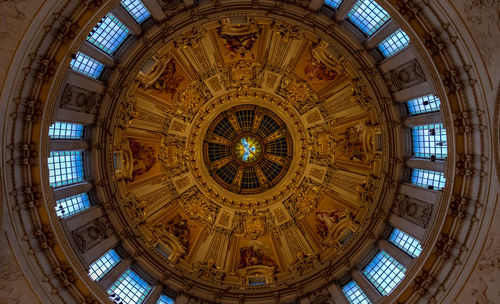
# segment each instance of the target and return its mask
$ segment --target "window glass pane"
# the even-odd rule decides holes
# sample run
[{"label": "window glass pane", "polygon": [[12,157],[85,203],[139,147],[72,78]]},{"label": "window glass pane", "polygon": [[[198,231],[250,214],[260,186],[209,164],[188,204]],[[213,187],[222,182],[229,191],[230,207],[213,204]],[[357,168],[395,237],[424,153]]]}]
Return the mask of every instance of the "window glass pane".
[{"label": "window glass pane", "polygon": [[411,174],[411,183],[418,186],[433,190],[440,190],[444,188],[445,184],[445,178],[443,172],[439,172],[420,169],[412,169]]},{"label": "window glass pane", "polygon": [[117,252],[113,249],[111,249],[96,261],[90,265],[88,274],[90,278],[94,281],[98,281],[104,277],[109,271],[121,261],[121,259]]},{"label": "window glass pane", "polygon": [[174,300],[171,298],[163,294],[162,294],[159,299],[158,298],[157,304],[174,304]]},{"label": "window glass pane", "polygon": [[343,1],[344,0],[325,0],[325,4],[330,7],[331,7],[336,10],[338,9]]},{"label": "window glass pane", "polygon": [[432,95],[428,95],[426,96],[420,97],[410,100],[406,103],[408,111],[411,115],[416,115],[420,114],[425,113],[440,111],[440,99],[437,97]]},{"label": "window glass pane", "polygon": [[396,228],[395,227],[389,237],[389,242],[395,245],[408,254],[414,258],[418,257],[422,251],[422,248],[419,241],[406,233]]},{"label": "window glass pane", "polygon": [[347,16],[350,21],[359,28],[362,32],[368,36],[370,36],[389,20],[390,18],[389,14],[379,5],[375,1],[371,0],[360,0],[355,3],[352,9]]},{"label": "window glass pane", "polygon": [[354,304],[371,304],[371,302],[363,291],[354,280],[352,280],[342,287],[342,290],[347,299],[348,299],[349,303]]},{"label": "window glass pane", "polygon": [[105,65],[81,52],[77,52],[75,60],[74,58],[70,63],[71,68],[75,71],[85,75],[92,78],[97,79],[101,74],[104,69]]},{"label": "window glass pane", "polygon": [[371,261],[364,269],[363,272],[364,276],[374,285],[383,296],[389,295],[403,279],[405,275],[406,268],[399,263],[391,256],[384,251],[379,251],[375,257]]},{"label": "window glass pane", "polygon": [[400,29],[398,30],[382,41],[378,46],[379,49],[385,58],[389,57],[407,47],[410,41],[410,40],[406,33]]},{"label": "window glass pane", "polygon": [[84,127],[80,124],[61,122],[56,122],[49,127],[49,136],[53,139],[83,139],[83,133]]},{"label": "window glass pane", "polygon": [[115,300],[115,303],[118,297],[124,304],[139,304],[143,302],[151,289],[151,285],[150,285],[136,273],[129,268],[108,290],[108,294],[112,296]]},{"label": "window glass pane", "polygon": [[141,23],[145,20],[150,17],[150,13],[144,5],[141,0],[122,0],[121,3],[125,8],[132,16],[136,21],[136,22]]},{"label": "window glass pane", "polygon": [[431,124],[427,125],[423,125],[412,127],[412,152],[414,157],[421,158],[433,158],[442,160],[447,157],[447,145],[446,130],[442,124]]},{"label": "window glass pane", "polygon": [[60,217],[64,218],[80,212],[86,209],[90,208],[90,201],[87,193],[82,193],[67,198],[61,199],[56,201],[56,214]]},{"label": "window glass pane", "polygon": [[49,175],[49,180],[50,186],[54,187],[58,187],[67,185],[83,181],[84,177],[83,164],[83,155],[82,151],[52,151],[48,159]]},{"label": "window glass pane", "polygon": [[94,28],[87,37],[87,40],[94,45],[108,54],[113,54],[127,37],[129,33],[129,29],[119,20],[112,14],[108,13]]}]

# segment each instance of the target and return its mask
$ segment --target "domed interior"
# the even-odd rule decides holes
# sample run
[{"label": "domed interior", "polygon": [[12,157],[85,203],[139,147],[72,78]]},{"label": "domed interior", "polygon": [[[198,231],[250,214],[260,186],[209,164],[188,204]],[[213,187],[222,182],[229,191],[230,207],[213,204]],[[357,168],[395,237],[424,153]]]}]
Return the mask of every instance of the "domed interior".
[{"label": "domed interior", "polygon": [[74,0],[52,7],[54,23],[40,28],[40,44],[23,58],[36,72],[11,73],[12,87],[5,92],[18,95],[5,104],[5,155],[6,207],[15,237],[8,235],[28,269],[43,269],[44,280],[33,280],[38,294],[50,290],[43,303],[352,303],[449,303],[450,297],[444,290],[460,288],[459,280],[475,266],[475,235],[483,235],[495,204],[494,150],[489,143],[494,132],[482,89],[475,84],[486,77],[464,52],[461,37],[440,22],[444,15],[433,3],[408,1],[343,0],[313,1],[237,1],[89,0],[78,6]]}]

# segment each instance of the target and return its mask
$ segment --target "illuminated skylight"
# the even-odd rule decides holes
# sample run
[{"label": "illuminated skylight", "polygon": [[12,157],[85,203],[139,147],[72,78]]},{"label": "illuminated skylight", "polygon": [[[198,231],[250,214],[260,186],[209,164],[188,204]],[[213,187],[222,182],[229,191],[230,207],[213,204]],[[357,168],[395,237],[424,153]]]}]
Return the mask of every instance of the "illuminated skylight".
[{"label": "illuminated skylight", "polygon": [[94,28],[89,34],[87,38],[88,41],[103,51],[110,55],[114,53],[119,47],[127,37],[129,33],[129,29],[119,20],[112,14],[108,13]]},{"label": "illuminated skylight", "polygon": [[434,190],[440,190],[444,188],[445,184],[445,178],[443,172],[439,172],[420,169],[414,168],[411,172],[411,183],[418,186],[429,189]]},{"label": "illuminated skylight", "polygon": [[150,17],[150,13],[149,11],[140,0],[122,0],[121,3],[124,8],[129,12],[136,21],[136,22],[140,24],[141,23]]},{"label": "illuminated skylight", "polygon": [[433,95],[428,95],[416,98],[410,100],[406,103],[409,114],[412,116],[420,114],[440,111],[440,99]]},{"label": "illuminated skylight", "polygon": [[79,124],[63,122],[56,122],[49,127],[49,136],[53,139],[83,139],[83,132],[84,128],[83,125]]},{"label": "illuminated skylight", "polygon": [[363,270],[363,274],[377,289],[383,296],[389,295],[403,279],[405,275],[406,268],[399,263],[391,256],[384,251],[379,251],[375,257],[371,261]]},{"label": "illuminated skylight", "polygon": [[403,49],[409,45],[410,40],[406,33],[400,29],[398,30],[382,41],[378,46],[379,49],[385,58],[389,57],[395,54]]},{"label": "illuminated skylight", "polygon": [[107,252],[101,257],[90,265],[88,274],[90,278],[94,281],[98,281],[102,279],[107,273],[121,261],[121,259],[117,252],[113,248]]},{"label": "illuminated skylight", "polygon": [[54,187],[58,187],[67,185],[83,181],[84,177],[83,164],[83,155],[82,151],[52,151],[48,159],[49,177],[50,186]]},{"label": "illuminated skylight", "polygon": [[75,59],[70,62],[70,67],[75,71],[85,75],[92,78],[97,79],[101,74],[105,67],[105,65],[83,53],[78,52]]},{"label": "illuminated skylight", "polygon": [[371,0],[358,0],[354,5],[350,12],[348,13],[347,18],[366,35],[370,36],[376,32],[379,28],[387,22],[390,18],[389,14],[379,5],[375,1]]},{"label": "illuminated skylight", "polygon": [[82,193],[70,197],[61,199],[56,201],[56,214],[60,217],[67,217],[73,215],[82,211],[90,207],[90,201],[88,196],[86,193]]}]

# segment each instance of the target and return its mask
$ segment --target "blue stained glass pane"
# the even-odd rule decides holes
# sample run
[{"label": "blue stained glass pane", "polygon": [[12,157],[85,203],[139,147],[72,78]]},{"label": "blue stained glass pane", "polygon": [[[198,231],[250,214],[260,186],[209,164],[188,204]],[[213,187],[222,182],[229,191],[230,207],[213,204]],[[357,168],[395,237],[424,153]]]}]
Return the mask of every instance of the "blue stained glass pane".
[{"label": "blue stained glass pane", "polygon": [[325,0],[325,4],[330,7],[331,7],[336,10],[338,9],[343,1],[344,0]]},{"label": "blue stained glass pane", "polygon": [[129,33],[129,29],[119,20],[111,13],[108,13],[94,28],[87,37],[87,40],[94,45],[108,54],[113,54],[119,47],[127,37]]},{"label": "blue stained glass pane", "polygon": [[94,281],[98,281],[102,279],[107,273],[121,261],[121,259],[117,252],[113,248],[107,252],[101,257],[90,265],[88,274],[90,278]]},{"label": "blue stained glass pane", "polygon": [[136,21],[136,22],[140,24],[141,23],[150,17],[150,13],[149,11],[144,5],[141,0],[122,0],[121,3],[123,6],[130,14]]},{"label": "blue stained glass pane", "polygon": [[163,294],[159,297],[159,298],[157,302],[157,304],[174,304],[174,300],[171,298]]},{"label": "blue stained glass pane", "polygon": [[414,157],[421,158],[432,158],[444,160],[447,156],[447,145],[446,130],[442,124],[430,124],[428,125],[423,125],[412,127],[412,152]]},{"label": "blue stained glass pane", "polygon": [[60,217],[64,218],[75,214],[80,212],[90,207],[90,201],[88,196],[86,193],[82,193],[67,198],[61,199],[56,201],[56,214]]},{"label": "blue stained glass pane", "polygon": [[411,183],[418,186],[433,190],[440,190],[444,188],[445,184],[445,178],[443,172],[439,172],[420,169],[412,169],[411,174]]},{"label": "blue stained glass pane", "polygon": [[83,133],[84,127],[80,124],[61,122],[56,122],[49,127],[49,136],[53,139],[83,139]]},{"label": "blue stained glass pane", "polygon": [[107,291],[109,295],[112,295],[116,302],[116,296],[125,304],[139,304],[143,302],[151,289],[151,285],[149,284],[136,273],[129,268]]},{"label": "blue stained glass pane", "polygon": [[382,41],[378,46],[379,49],[385,58],[389,57],[400,51],[409,45],[410,40],[406,33],[400,29],[399,29]]},{"label": "blue stained glass pane", "polygon": [[383,296],[389,295],[403,279],[405,275],[406,268],[399,263],[391,256],[384,251],[379,251],[377,254],[363,270],[363,274],[377,289]]},{"label": "blue stained glass pane", "polygon": [[419,241],[406,233],[396,228],[394,228],[389,237],[389,241],[408,254],[414,258],[418,257],[422,251],[422,248]]},{"label": "blue stained glass pane", "polygon": [[363,291],[354,280],[351,280],[351,281],[344,285],[342,288],[343,293],[351,304],[371,304],[371,302]]},{"label": "blue stained glass pane", "polygon": [[84,177],[83,162],[83,155],[82,151],[52,151],[48,159],[49,175],[49,180],[50,186],[54,187],[58,187],[67,185],[83,181]]},{"label": "blue stained glass pane", "polygon": [[411,116],[425,113],[434,112],[440,111],[440,99],[433,95],[428,95],[409,100],[406,104],[408,111]]},{"label": "blue stained glass pane", "polygon": [[83,53],[78,52],[75,59],[73,59],[70,63],[71,68],[75,71],[85,75],[92,78],[97,79],[101,74],[104,69],[105,65]]},{"label": "blue stained glass pane", "polygon": [[359,28],[362,32],[368,36],[370,36],[374,33],[383,25],[387,22],[390,18],[389,14],[379,5],[375,1],[371,0],[358,0],[355,4],[347,16],[350,21]]}]

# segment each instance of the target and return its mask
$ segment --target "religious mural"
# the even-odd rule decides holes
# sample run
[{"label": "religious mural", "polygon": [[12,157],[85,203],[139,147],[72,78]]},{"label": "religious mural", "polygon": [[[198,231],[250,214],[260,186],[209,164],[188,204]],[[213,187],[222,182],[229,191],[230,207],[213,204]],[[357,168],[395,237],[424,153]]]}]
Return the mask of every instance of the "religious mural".
[{"label": "religious mural", "polygon": [[323,240],[331,238],[337,224],[338,224],[343,220],[347,219],[349,216],[349,212],[346,210],[329,210],[327,211],[318,211],[315,213],[316,217],[316,226],[318,234]]},{"label": "religious mural", "polygon": [[171,59],[163,65],[164,67],[163,71],[155,69],[157,76],[151,80],[148,80],[147,83],[142,83],[141,87],[145,92],[163,100],[167,102],[171,102],[177,98],[180,92],[187,88],[191,82],[189,75],[185,71],[176,59]]},{"label": "religious mural", "polygon": [[132,178],[131,182],[154,175],[160,171],[160,164],[158,160],[158,153],[160,149],[160,143],[154,141],[142,139],[129,138],[129,147],[133,160]]},{"label": "religious mural", "polygon": [[244,23],[236,24],[231,23],[228,21],[224,21],[221,26],[217,28],[215,35],[219,37],[219,44],[222,57],[225,63],[228,63],[243,60],[256,60],[258,56],[259,45],[260,45],[259,41],[262,34],[262,27],[251,21],[245,20]]},{"label": "religious mural", "polygon": [[190,247],[191,237],[190,229],[189,228],[188,221],[178,214],[166,223],[166,230],[173,234],[177,238],[181,244],[186,250],[187,253]]},{"label": "religious mural", "polygon": [[259,266],[277,267],[277,265],[268,253],[269,249],[267,247],[262,241],[257,240],[249,241],[247,245],[239,249],[239,260],[237,266],[238,270],[244,268],[251,266]]},{"label": "religious mural", "polygon": [[340,78],[341,74],[338,67],[335,68],[324,62],[320,55],[320,51],[315,49],[318,44],[310,42],[313,46],[307,46],[302,49],[297,58],[294,71],[297,76],[307,82],[315,93],[319,94],[323,91],[328,90],[336,80]]}]

